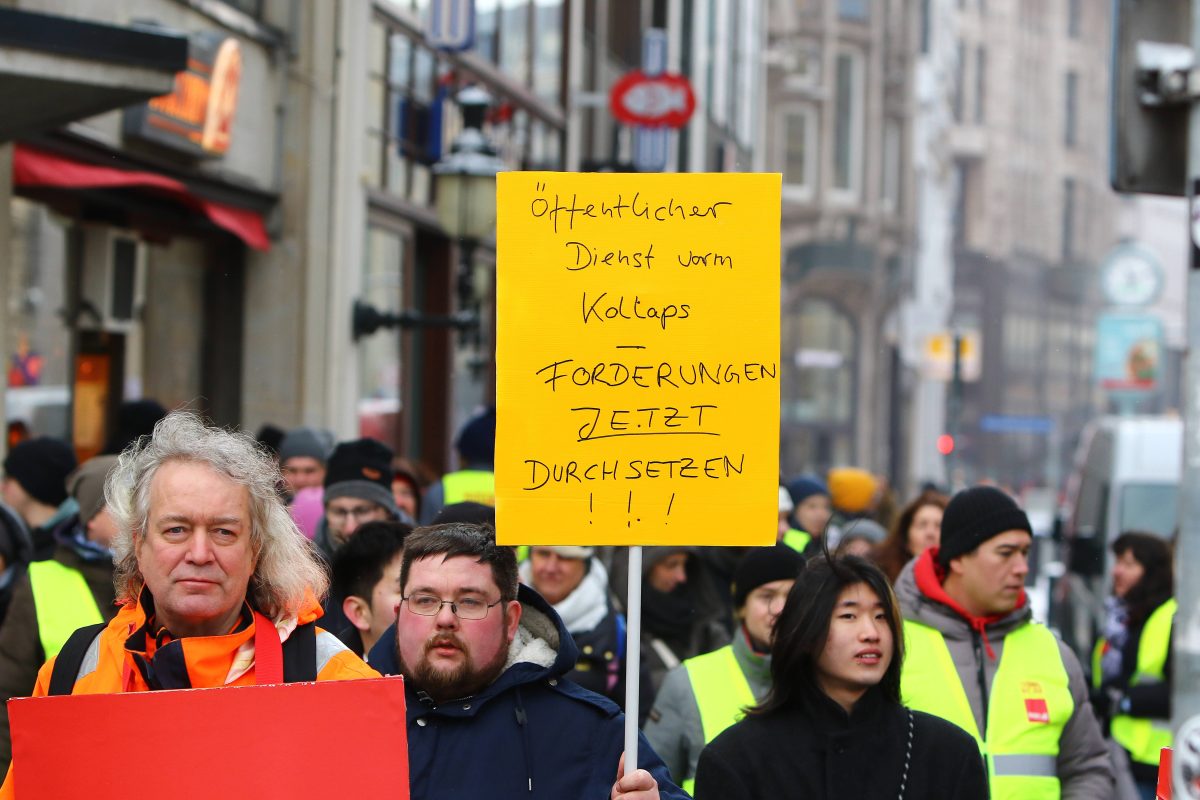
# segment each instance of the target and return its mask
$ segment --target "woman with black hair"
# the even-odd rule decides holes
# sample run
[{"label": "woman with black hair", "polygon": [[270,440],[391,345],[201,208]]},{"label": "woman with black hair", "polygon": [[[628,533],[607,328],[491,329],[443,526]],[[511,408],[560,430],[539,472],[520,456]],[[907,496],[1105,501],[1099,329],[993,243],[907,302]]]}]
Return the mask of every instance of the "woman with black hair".
[{"label": "woman with black hair", "polygon": [[[1113,594],[1106,602],[1106,622],[1093,656],[1093,704],[1101,715],[1108,714],[1110,738],[1127,754],[1130,772],[1140,798],[1154,798],[1161,749],[1172,745],[1170,722],[1171,638],[1177,602],[1173,599],[1173,569],[1170,545],[1158,535],[1130,531],[1119,536],[1110,547],[1117,558],[1112,572]],[[1114,760],[1123,761],[1114,750]]]},{"label": "woman with black hair", "polygon": [[989,793],[978,746],[966,732],[939,718],[903,707],[900,702],[900,680],[903,646],[901,622],[896,600],[884,574],[871,563],[854,556],[831,559],[826,556],[812,559],[795,584],[776,623],[771,650],[772,687],[762,703],[747,710],[747,716],[712,741],[700,755],[695,784],[696,800],[733,800],[783,797],[927,800],[983,800]]}]

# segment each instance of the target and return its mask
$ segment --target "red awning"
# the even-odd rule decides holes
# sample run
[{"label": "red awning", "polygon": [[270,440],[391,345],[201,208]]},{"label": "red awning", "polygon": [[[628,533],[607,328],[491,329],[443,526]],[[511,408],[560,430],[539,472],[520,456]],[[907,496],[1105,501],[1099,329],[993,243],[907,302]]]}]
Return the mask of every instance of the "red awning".
[{"label": "red awning", "polygon": [[14,149],[12,162],[14,187],[103,188],[145,187],[161,191],[186,204],[200,210],[217,226],[232,233],[251,247],[263,251],[269,250],[270,243],[261,214],[255,211],[199,197],[182,181],[153,172],[125,170],[86,163],[17,143]]}]

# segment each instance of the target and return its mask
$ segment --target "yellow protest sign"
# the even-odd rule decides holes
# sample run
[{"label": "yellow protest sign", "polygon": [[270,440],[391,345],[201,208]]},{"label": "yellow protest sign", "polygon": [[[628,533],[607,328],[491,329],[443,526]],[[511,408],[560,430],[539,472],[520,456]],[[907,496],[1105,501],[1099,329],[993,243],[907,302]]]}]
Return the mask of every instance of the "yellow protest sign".
[{"label": "yellow protest sign", "polygon": [[778,514],[780,261],[779,246],[781,176],[777,174],[601,174],[510,172],[499,175],[497,203],[497,432],[495,470],[498,539],[503,544],[642,545],[767,545],[775,542]]}]

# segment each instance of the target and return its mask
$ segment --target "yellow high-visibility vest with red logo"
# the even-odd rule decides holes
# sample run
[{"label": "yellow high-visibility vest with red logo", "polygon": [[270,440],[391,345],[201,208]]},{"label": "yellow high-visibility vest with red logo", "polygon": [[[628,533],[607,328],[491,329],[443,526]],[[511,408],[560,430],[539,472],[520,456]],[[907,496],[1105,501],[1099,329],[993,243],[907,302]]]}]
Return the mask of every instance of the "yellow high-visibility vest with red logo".
[{"label": "yellow high-visibility vest with red logo", "polygon": [[986,732],[980,732],[956,668],[940,630],[909,620],[904,620],[905,658],[902,673],[902,701],[905,705],[946,719],[974,736],[988,768],[992,800],[1056,800],[1061,797],[1061,785],[1056,771],[1061,733],[1074,712],[1074,702],[1069,689],[1067,672],[1054,634],[1040,624],[1028,623],[1006,634],[1000,659],[987,700]]}]

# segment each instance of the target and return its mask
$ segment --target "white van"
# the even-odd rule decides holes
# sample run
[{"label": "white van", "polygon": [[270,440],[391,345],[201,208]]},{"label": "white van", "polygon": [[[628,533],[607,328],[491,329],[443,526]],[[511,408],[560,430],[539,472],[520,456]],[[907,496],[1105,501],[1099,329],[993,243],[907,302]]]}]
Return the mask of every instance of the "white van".
[{"label": "white van", "polygon": [[1067,490],[1067,514],[1064,529],[1066,574],[1054,594],[1055,622],[1063,636],[1081,654],[1086,655],[1103,620],[1103,604],[1109,590],[1109,577],[1114,559],[1109,546],[1123,531],[1138,530],[1172,538],[1177,530],[1182,463],[1183,425],[1178,417],[1111,416],[1095,419],[1084,431]]}]

